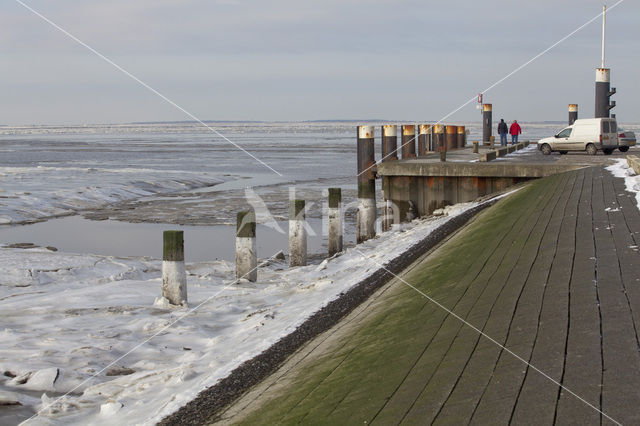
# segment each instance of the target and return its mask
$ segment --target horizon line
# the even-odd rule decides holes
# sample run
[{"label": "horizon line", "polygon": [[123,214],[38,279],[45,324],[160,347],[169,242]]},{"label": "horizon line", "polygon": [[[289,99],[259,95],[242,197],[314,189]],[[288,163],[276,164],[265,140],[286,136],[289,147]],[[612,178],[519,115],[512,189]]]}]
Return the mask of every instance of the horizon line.
[{"label": "horizon line", "polygon": [[[413,124],[428,124],[437,122],[434,120],[404,120],[382,119],[323,119],[301,120],[202,120],[203,123],[236,124],[244,123],[251,124],[266,124],[289,123],[366,123]],[[8,128],[15,127],[86,127],[97,126],[120,125],[143,125],[166,124],[199,124],[194,120],[162,120],[158,121],[137,121],[81,123],[41,123],[19,124],[0,124],[0,127]],[[556,124],[567,123],[567,120],[519,120],[518,123],[547,124]],[[477,121],[480,125],[483,121],[481,120],[459,120],[453,121],[450,123],[474,123]],[[498,120],[493,120],[494,123],[498,123]]]}]

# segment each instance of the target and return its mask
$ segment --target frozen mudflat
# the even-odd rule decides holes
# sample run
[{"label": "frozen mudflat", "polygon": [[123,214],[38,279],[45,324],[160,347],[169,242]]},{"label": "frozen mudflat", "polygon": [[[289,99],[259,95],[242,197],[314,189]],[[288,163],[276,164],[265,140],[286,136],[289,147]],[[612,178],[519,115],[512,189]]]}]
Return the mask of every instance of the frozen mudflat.
[{"label": "frozen mudflat", "polygon": [[453,216],[475,205],[469,203],[448,207],[448,215],[416,221],[316,265],[290,269],[284,261],[263,260],[258,283],[233,283],[234,264],[226,261],[187,264],[189,309],[169,308],[159,300],[161,283],[161,261],[145,258],[122,258],[54,252],[44,249],[0,249],[0,309],[3,314],[3,329],[0,333],[0,398],[21,404],[22,414],[40,412],[29,424],[152,424],[174,411],[248,359],[256,355],[293,330],[311,314],[428,234]]},{"label": "frozen mudflat", "polygon": [[[104,218],[103,208],[115,209],[119,220],[172,223],[188,220],[193,224],[193,216],[185,218],[180,214],[186,211],[184,203],[195,205],[194,200],[203,201],[206,193],[213,194],[207,202],[208,214],[201,217],[215,216],[216,224],[228,223],[227,197],[220,191],[344,178],[352,175],[354,145],[351,124],[273,123],[216,123],[214,127],[282,175],[275,173],[201,126],[193,123],[158,123],[121,125],[0,127],[0,224],[26,223],[91,211],[94,215]],[[133,207],[126,202],[147,199],[155,199],[154,205],[137,216],[121,213]],[[173,207],[160,212],[157,208],[163,196],[169,197]]]},{"label": "frozen mudflat", "polygon": [[[353,131],[358,123],[329,122],[325,123],[215,123],[214,127],[231,140],[280,172],[280,176],[253,160],[201,126],[191,123],[122,124],[116,125],[0,127],[0,224],[15,224],[46,220],[53,217],[81,214],[97,219],[111,218],[131,222],[148,222],[202,225],[230,223],[240,205],[247,205],[245,187],[254,188],[259,195],[281,203],[288,199],[288,185],[294,185],[302,191],[336,186],[355,191],[355,143]],[[564,126],[557,123],[524,123],[522,139],[536,140],[554,134]],[[481,129],[478,123],[464,123],[470,132],[469,141],[479,139]],[[627,129],[636,130],[638,126],[628,124]],[[378,159],[380,146],[376,143]]]},{"label": "frozen mudflat", "polygon": [[109,169],[66,167],[39,167],[0,167],[0,176],[4,182],[17,184],[14,188],[7,184],[0,192],[0,224],[19,223],[26,223],[54,217],[70,215],[81,211],[124,201],[137,199],[154,195],[178,192],[220,184],[225,181],[224,177],[194,173],[188,174],[178,171],[145,170],[127,168]]}]

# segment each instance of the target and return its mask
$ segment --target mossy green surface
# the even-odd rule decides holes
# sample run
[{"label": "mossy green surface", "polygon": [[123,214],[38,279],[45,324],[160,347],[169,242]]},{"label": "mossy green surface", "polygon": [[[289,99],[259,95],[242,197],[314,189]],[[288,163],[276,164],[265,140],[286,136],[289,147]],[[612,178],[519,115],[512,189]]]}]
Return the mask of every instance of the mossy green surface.
[{"label": "mossy green surface", "polygon": [[296,219],[299,220],[305,220],[305,200],[290,200],[290,220]]},{"label": "mossy green surface", "polygon": [[184,246],[183,231],[173,230],[163,231],[163,261],[184,261]]},{"label": "mossy green surface", "polygon": [[376,197],[375,190],[375,180],[372,179],[368,180],[365,179],[364,181],[359,181],[358,186],[358,198],[369,199],[374,199],[374,201]]},{"label": "mossy green surface", "polygon": [[341,200],[341,188],[329,188],[328,191],[328,204],[329,208],[338,208],[340,204]]},{"label": "mossy green surface", "polygon": [[254,211],[244,211],[237,214],[236,235],[238,237],[245,237],[252,238],[256,236],[256,219]]},{"label": "mossy green surface", "polygon": [[464,229],[401,278],[415,288],[398,283],[361,317],[350,332],[336,336],[330,348],[313,352],[303,366],[288,373],[290,383],[285,389],[263,396],[264,403],[242,420],[243,424],[364,424],[372,422],[382,424],[405,422],[417,423],[435,416],[437,392],[445,392],[477,343],[479,334],[452,316],[425,295],[475,324],[485,323],[511,272],[516,266],[530,238],[542,238],[536,223],[540,215],[550,215],[550,207],[568,180],[567,175],[557,175],[531,183],[483,212]]}]

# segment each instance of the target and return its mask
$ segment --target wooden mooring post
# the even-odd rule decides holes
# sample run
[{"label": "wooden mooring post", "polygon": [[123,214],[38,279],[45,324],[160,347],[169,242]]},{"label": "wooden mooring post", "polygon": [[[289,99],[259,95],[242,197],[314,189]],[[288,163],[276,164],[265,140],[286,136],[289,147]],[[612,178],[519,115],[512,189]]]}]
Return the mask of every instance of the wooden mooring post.
[{"label": "wooden mooring post", "polygon": [[415,125],[402,125],[402,134],[401,145],[402,159],[412,158],[416,157],[416,142]]},{"label": "wooden mooring post", "polygon": [[236,279],[245,279],[252,282],[257,281],[257,258],[256,235],[256,219],[254,211],[245,211],[237,213],[236,240]]},{"label": "wooden mooring post", "polygon": [[578,119],[578,104],[569,104],[568,107],[568,124],[571,125]]},{"label": "wooden mooring post", "polygon": [[184,240],[183,231],[173,230],[163,231],[163,252],[162,275],[162,297],[168,300],[170,304],[178,306],[187,304],[187,284],[184,257]]},{"label": "wooden mooring post", "polygon": [[343,250],[342,216],[341,201],[341,188],[328,188],[328,256],[331,257]]},{"label": "wooden mooring post", "polygon": [[427,154],[431,149],[431,125],[427,124],[419,124],[418,147],[418,157],[423,156]]},{"label": "wooden mooring post", "polygon": [[447,148],[446,143],[444,130],[444,126],[440,124],[433,125],[433,149],[440,153],[440,161],[446,161],[446,152]]},{"label": "wooden mooring post", "polygon": [[376,223],[375,176],[373,169],[375,165],[374,136],[374,130],[373,126],[358,126],[357,153],[358,209],[357,213],[356,236],[357,244],[375,237],[376,231],[375,227]]},{"label": "wooden mooring post", "polygon": [[482,141],[484,145],[485,144],[489,143],[492,135],[492,104],[483,104],[483,137]]},{"label": "wooden mooring post", "polygon": [[446,141],[446,150],[449,151],[454,150],[456,149],[458,144],[457,139],[457,126],[453,125],[447,125],[445,131],[446,137],[445,135]]},{"label": "wooden mooring post", "polygon": [[460,148],[464,148],[466,145],[466,127],[464,126],[457,126],[457,147]]},{"label": "wooden mooring post", "polygon": [[381,129],[382,133],[382,139],[381,137],[382,147],[382,157],[381,161],[393,161],[398,159],[397,134],[397,125],[383,125]]},{"label": "wooden mooring post", "polygon": [[306,219],[305,212],[305,200],[290,200],[289,227],[289,247],[290,265],[291,267],[300,266],[305,266],[307,263],[307,238],[305,224]]}]

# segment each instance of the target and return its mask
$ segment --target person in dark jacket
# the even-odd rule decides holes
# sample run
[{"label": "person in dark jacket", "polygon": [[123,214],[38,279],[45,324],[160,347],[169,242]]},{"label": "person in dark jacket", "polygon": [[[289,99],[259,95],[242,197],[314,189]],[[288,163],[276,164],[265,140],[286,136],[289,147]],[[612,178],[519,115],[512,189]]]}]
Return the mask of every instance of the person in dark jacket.
[{"label": "person in dark jacket", "polygon": [[500,145],[502,146],[506,146],[507,144],[507,137],[508,129],[506,124],[502,118],[500,122],[498,125],[498,133],[500,136]]},{"label": "person in dark jacket", "polygon": [[510,127],[510,129],[509,133],[511,134],[512,138],[512,145],[518,143],[518,135],[522,133],[522,132],[521,128],[517,122],[517,120],[514,120]]}]

